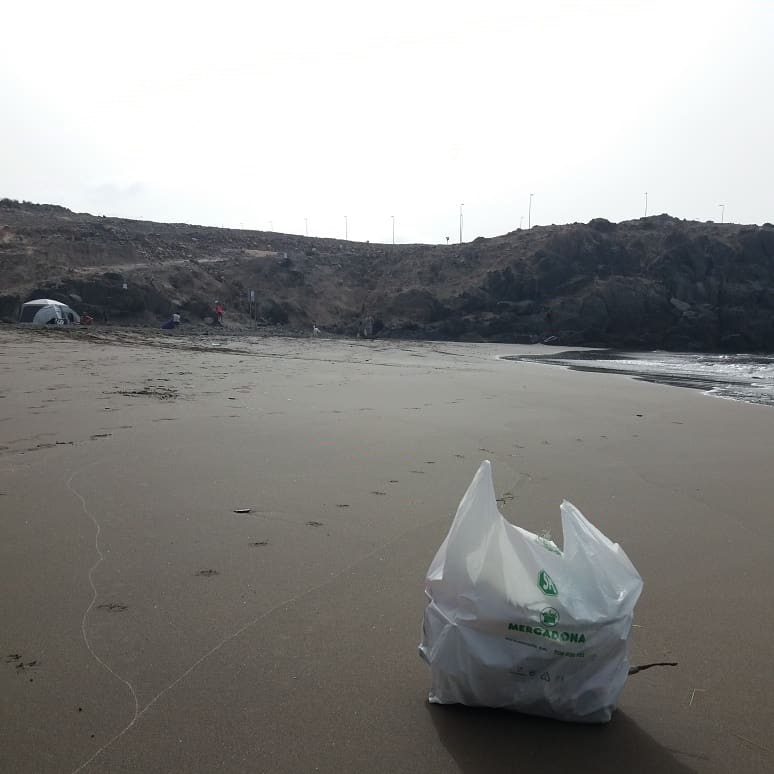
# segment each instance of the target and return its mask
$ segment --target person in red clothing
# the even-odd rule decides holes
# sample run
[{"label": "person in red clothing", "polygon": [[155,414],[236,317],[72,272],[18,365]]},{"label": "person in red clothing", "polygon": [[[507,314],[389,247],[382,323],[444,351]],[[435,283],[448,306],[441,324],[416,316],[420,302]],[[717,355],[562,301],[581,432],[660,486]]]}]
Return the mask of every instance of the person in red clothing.
[{"label": "person in red clothing", "polygon": [[223,307],[221,303],[216,300],[215,304],[216,320],[218,324],[222,326],[223,322]]}]

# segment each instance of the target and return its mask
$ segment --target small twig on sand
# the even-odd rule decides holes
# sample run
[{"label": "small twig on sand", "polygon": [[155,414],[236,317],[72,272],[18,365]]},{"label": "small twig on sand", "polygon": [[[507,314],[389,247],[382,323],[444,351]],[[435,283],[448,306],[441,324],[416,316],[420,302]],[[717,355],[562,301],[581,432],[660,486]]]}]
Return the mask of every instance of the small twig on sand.
[{"label": "small twig on sand", "polygon": [[651,668],[659,666],[677,666],[679,662],[657,662],[648,664],[630,667],[628,674],[632,675]]}]

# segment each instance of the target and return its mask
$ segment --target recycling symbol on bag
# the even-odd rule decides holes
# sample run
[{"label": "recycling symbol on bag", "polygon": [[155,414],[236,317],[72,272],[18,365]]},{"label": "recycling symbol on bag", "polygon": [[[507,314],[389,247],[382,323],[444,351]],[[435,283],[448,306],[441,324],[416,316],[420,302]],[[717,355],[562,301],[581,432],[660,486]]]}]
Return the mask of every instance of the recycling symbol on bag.
[{"label": "recycling symbol on bag", "polygon": [[549,596],[558,596],[558,588],[550,576],[545,570],[540,570],[538,577],[537,584],[543,593]]}]

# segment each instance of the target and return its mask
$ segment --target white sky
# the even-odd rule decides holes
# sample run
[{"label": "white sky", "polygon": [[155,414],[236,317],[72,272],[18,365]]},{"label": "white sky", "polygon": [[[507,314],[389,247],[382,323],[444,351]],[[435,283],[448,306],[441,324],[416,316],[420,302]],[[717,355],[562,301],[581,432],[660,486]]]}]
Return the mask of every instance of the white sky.
[{"label": "white sky", "polygon": [[527,223],[529,196],[533,192],[532,224],[584,221],[600,216],[616,221],[642,216],[648,191],[648,213],[718,221],[722,202],[727,222],[774,222],[774,2],[589,1],[385,0],[303,0],[106,2],[27,0],[5,4],[0,15],[0,196],[54,203],[97,214],[304,233],[306,217],[310,236],[343,237],[346,214],[350,239],[390,242],[394,214],[396,242],[459,240],[459,204],[464,203],[464,240],[504,233]]}]

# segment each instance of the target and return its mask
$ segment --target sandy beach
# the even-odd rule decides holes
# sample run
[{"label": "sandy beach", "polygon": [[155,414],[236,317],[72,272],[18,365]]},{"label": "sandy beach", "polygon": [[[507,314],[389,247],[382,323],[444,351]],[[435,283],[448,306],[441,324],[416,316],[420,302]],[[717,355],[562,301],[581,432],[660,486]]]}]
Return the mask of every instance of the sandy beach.
[{"label": "sandy beach", "polygon": [[[526,767],[549,771],[642,772],[765,772],[774,769],[772,556],[774,545],[772,462],[774,409],[707,397],[701,392],[499,357],[552,350],[514,345],[281,339],[194,339],[128,331],[36,333],[2,329],[0,344],[0,772],[507,772]],[[417,654],[424,603],[423,576],[479,463],[490,458],[502,513],[516,524],[561,538],[559,507],[565,497],[626,550],[645,581],[631,645],[631,662],[678,661],[676,668],[653,669],[630,678],[613,721],[608,726],[577,726],[495,711],[428,705],[429,671]]]}]

